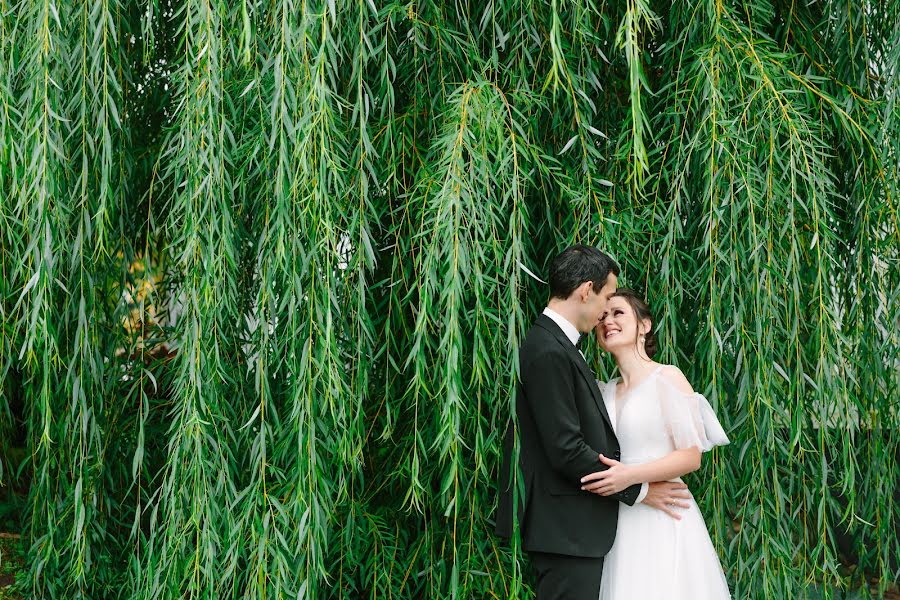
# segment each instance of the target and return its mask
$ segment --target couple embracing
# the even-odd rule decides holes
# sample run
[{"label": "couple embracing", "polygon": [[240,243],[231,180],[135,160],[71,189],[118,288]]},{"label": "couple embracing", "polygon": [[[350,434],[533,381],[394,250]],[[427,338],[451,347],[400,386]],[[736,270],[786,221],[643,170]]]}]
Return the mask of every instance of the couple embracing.
[{"label": "couple embracing", "polygon": [[[695,392],[678,367],[659,364],[653,360],[656,349],[652,317],[645,301],[631,290],[617,289],[618,266],[609,256],[590,246],[571,246],[553,260],[549,273],[550,301],[527,334],[519,352],[520,377],[516,405],[521,480],[516,494],[511,486],[510,471],[515,430],[512,424],[506,434],[496,533],[507,538],[512,534],[514,516],[518,520],[523,546],[535,571],[537,600],[716,600],[731,597],[721,567],[697,505],[679,477],[700,467],[701,453],[729,441],[705,397]],[[579,338],[592,333],[603,350],[614,356],[621,377],[606,383],[598,382],[577,347]]]}]

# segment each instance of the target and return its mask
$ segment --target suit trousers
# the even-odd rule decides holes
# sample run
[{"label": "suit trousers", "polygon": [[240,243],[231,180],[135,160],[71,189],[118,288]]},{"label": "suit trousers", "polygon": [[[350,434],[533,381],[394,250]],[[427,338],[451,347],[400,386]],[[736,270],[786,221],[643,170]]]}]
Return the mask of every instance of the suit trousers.
[{"label": "suit trousers", "polygon": [[537,577],[536,588],[536,600],[598,600],[604,562],[604,558],[570,556],[559,554],[529,551],[528,554]]}]

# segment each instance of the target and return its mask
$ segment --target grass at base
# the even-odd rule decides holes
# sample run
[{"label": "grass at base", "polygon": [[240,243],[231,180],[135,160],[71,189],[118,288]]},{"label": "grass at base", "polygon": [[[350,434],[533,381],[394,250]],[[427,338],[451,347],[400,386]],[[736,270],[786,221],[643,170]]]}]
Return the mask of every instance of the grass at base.
[{"label": "grass at base", "polygon": [[22,596],[12,591],[12,586],[18,573],[24,569],[24,561],[21,546],[21,541],[18,534],[0,533],[0,600],[22,600]]},{"label": "grass at base", "polygon": [[[13,591],[13,585],[18,574],[25,569],[24,559],[19,534],[0,533],[0,600],[23,600],[23,596]],[[870,596],[870,590],[857,590],[845,592],[835,592],[832,597],[841,600],[866,600],[877,597],[873,592]],[[891,586],[885,596],[885,600],[900,600],[900,595],[896,586]],[[812,599],[824,597],[821,588],[814,588],[810,597]]]}]

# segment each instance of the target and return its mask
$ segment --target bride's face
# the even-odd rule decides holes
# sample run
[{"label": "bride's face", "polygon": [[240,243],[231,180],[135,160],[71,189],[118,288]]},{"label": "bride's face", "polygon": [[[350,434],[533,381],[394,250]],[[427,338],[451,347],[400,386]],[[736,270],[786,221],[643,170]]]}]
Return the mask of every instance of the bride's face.
[{"label": "bride's face", "polygon": [[601,317],[599,324],[595,327],[595,332],[602,348],[608,352],[613,352],[618,349],[635,347],[638,336],[647,325],[639,322],[633,310],[625,298],[615,296],[609,299],[606,310]]}]

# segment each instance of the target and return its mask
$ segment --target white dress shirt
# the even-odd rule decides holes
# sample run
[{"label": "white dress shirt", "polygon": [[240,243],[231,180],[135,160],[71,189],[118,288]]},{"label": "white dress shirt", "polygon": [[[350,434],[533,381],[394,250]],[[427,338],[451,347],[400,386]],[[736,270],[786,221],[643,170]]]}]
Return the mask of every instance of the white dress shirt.
[{"label": "white dress shirt", "polygon": [[[556,323],[573,345],[577,345],[579,339],[581,335],[577,328],[563,316],[547,307],[543,311],[544,314]],[[647,494],[650,486],[646,482],[641,484],[641,489],[635,503],[641,503]],[[583,353],[579,349],[579,353],[584,357]],[[599,382],[596,383],[599,387]]]},{"label": "white dress shirt", "polygon": [[548,307],[546,307],[542,313],[547,316],[559,326],[573,345],[577,345],[579,339],[581,334],[574,325],[561,315]]}]

